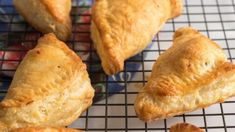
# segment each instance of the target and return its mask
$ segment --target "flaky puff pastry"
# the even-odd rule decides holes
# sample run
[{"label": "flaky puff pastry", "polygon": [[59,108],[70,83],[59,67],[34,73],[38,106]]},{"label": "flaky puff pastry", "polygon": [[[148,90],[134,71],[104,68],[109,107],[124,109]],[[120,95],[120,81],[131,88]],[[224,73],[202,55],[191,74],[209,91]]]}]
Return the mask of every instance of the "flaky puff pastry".
[{"label": "flaky puff pastry", "polygon": [[222,102],[226,99],[234,95],[235,95],[235,65],[227,61],[226,56],[221,48],[216,43],[204,36],[194,29],[186,27],[187,28],[181,28],[177,30],[174,36],[173,45],[158,58],[153,67],[150,79],[144,88],[140,91],[134,104],[135,110],[139,118],[145,122],[170,117],[201,108],[203,108],[218,102]]},{"label": "flaky puff pastry", "polygon": [[123,70],[124,62],[127,59],[142,51],[150,42],[154,36],[163,26],[167,20],[173,18],[181,14],[182,8],[182,0],[96,0],[92,8],[92,15],[91,36],[101,60],[103,68],[106,74],[111,75]]},{"label": "flaky puff pastry", "polygon": [[20,128],[10,131],[11,132],[84,132],[82,131],[68,128],[63,128],[49,127],[28,127],[24,128]]},{"label": "flaky puff pastry", "polygon": [[196,126],[193,125],[188,123],[178,123],[176,124],[172,126],[171,125],[170,132],[205,132],[205,131]]},{"label": "flaky puff pastry", "polygon": [[61,40],[66,41],[71,35],[72,26],[70,16],[71,4],[71,0],[13,0],[13,3],[19,13],[23,16],[26,21],[36,29],[43,33],[54,33]]},{"label": "flaky puff pastry", "polygon": [[4,128],[3,126],[10,129],[31,126],[66,126],[70,124],[85,110],[92,104],[92,99],[94,95],[94,89],[92,88],[88,74],[86,70],[86,66],[79,57],[62,42],[57,39],[54,34],[48,34],[38,40],[38,44],[35,48],[29,51],[17,69],[9,89],[4,99],[0,104],[0,128]]}]

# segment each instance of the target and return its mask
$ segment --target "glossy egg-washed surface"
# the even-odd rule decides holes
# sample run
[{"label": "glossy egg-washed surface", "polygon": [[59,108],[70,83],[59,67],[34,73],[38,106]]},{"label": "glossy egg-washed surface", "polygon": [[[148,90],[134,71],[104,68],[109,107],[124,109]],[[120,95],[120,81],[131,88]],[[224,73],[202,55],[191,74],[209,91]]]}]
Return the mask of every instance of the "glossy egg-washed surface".
[{"label": "glossy egg-washed surface", "polygon": [[138,117],[144,121],[149,121],[166,118],[192,111],[197,109],[206,107],[215,103],[222,102],[235,94],[235,65],[227,61],[226,56],[221,48],[214,42],[194,29],[193,28],[185,27],[177,30],[174,35],[172,46],[161,55],[159,57],[154,64],[150,79],[149,79],[147,84],[140,91],[135,102],[135,109]]}]

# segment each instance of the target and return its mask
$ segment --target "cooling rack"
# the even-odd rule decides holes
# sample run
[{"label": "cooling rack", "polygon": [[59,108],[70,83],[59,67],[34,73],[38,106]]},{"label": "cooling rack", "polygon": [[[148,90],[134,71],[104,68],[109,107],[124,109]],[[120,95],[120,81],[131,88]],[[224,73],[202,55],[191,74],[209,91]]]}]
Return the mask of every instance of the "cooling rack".
[{"label": "cooling rack", "polygon": [[[92,106],[76,121],[68,127],[79,128],[89,132],[123,132],[127,131],[138,132],[168,132],[170,126],[178,122],[188,122],[203,128],[207,132],[235,132],[235,98],[231,98],[223,103],[213,105],[207,108],[198,110],[193,112],[160,121],[149,123],[144,123],[136,117],[133,107],[133,103],[138,91],[146,82],[150,74],[152,66],[158,56],[166,50],[172,43],[172,37],[175,30],[180,27],[185,26],[192,26],[219,44],[223,49],[230,61],[235,61],[235,4],[234,0],[184,0],[184,11],[182,15],[175,19],[168,21],[164,27],[155,37],[149,47],[139,54],[125,62],[125,70],[117,75],[109,77],[104,74],[100,66],[100,62],[92,46],[92,42],[89,37],[90,34],[89,29],[91,16],[90,15],[90,8],[92,4],[92,0],[73,0],[73,8],[71,14],[73,22],[73,34],[71,38],[67,43],[75,52],[79,54],[85,63],[87,64],[92,83],[96,90],[96,97]],[[18,14],[12,5],[11,0],[0,0],[0,88],[0,98],[3,98],[11,81],[12,77],[17,66],[20,62],[27,51],[35,46],[38,38],[42,35],[29,26]]]}]

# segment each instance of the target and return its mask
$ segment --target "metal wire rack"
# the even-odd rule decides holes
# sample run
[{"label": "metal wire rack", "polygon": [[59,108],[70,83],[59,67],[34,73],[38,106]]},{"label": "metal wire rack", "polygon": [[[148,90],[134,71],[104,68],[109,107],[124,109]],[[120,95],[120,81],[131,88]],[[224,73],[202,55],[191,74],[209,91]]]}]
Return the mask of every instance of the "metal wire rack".
[{"label": "metal wire rack", "polygon": [[[90,14],[90,8],[93,1],[79,0],[73,0],[73,8],[71,14],[73,21],[73,37],[67,42],[73,50],[79,54],[85,62],[89,65],[88,69],[91,77],[95,78],[98,74],[102,74],[102,80],[91,79],[93,84],[104,84],[106,88],[102,91],[97,91],[96,94],[102,96],[102,100],[96,102],[76,121],[69,127],[76,128],[80,128],[86,131],[93,132],[101,132],[105,131],[112,132],[122,132],[126,131],[141,132],[165,132],[169,131],[169,127],[176,122],[186,122],[194,124],[202,128],[207,132],[235,132],[235,98],[232,98],[223,103],[213,105],[205,109],[201,109],[193,112],[178,116],[172,118],[151,123],[145,123],[139,120],[136,116],[133,107],[133,103],[138,91],[146,82],[151,71],[151,68],[157,57],[168,48],[169,48],[172,42],[172,37],[175,30],[180,27],[185,26],[191,26],[197,29],[218,43],[223,49],[229,60],[235,61],[235,4],[234,0],[184,0],[184,13],[179,17],[173,20],[168,21],[165,26],[154,38],[150,47],[139,54],[139,57],[130,59],[125,62],[125,69],[122,73],[122,80],[111,80],[108,76],[104,75],[101,69],[93,71],[94,65],[100,62],[97,58],[95,51],[92,47],[92,42],[89,38]],[[12,76],[17,67],[13,67],[18,65],[26,51],[34,46],[41,34],[33,29],[26,22],[22,21],[9,0],[0,0],[0,74],[0,97],[3,98],[7,90],[3,85],[7,87],[10,83],[12,78],[7,76]],[[124,90],[111,92],[110,87],[117,83],[121,84]],[[131,68],[127,65],[134,64],[139,66],[136,68]],[[128,78],[130,74],[134,74],[134,77]],[[23,45],[23,47],[18,48],[17,44]],[[9,56],[13,53],[13,59]],[[10,66],[6,65],[10,63]]]}]

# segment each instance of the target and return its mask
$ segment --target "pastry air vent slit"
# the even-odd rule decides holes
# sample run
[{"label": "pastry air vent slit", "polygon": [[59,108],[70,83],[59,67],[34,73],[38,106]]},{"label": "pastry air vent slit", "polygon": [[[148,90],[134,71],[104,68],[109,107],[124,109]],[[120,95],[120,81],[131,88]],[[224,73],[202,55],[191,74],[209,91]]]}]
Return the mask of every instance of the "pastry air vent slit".
[{"label": "pastry air vent slit", "polygon": [[[151,45],[138,55],[126,61],[124,66],[125,70],[116,76],[110,77],[104,74],[100,66],[100,61],[97,56],[90,37],[90,25],[92,0],[73,0],[73,8],[71,14],[73,25],[73,33],[70,40],[67,42],[72,49],[81,56],[83,60],[87,65],[92,84],[96,89],[95,103],[76,121],[68,127],[79,128],[89,132],[123,132],[127,131],[134,132],[169,132],[169,127],[178,122],[187,122],[198,126],[206,130],[206,132],[235,132],[235,98],[231,98],[223,103],[216,104],[204,109],[201,109],[168,119],[150,123],[144,123],[136,117],[133,105],[138,90],[145,85],[150,75],[153,64],[158,56],[166,50],[172,43],[173,34],[179,27],[186,26],[192,26],[219,44],[223,49],[230,61],[235,61],[235,0],[184,0],[184,11],[181,16],[173,20],[169,20],[164,27],[154,38]],[[11,3],[11,0],[0,0],[0,89],[0,97],[3,98],[12,79],[11,77],[16,69],[16,65],[18,65],[27,51],[35,46],[37,40],[42,34],[35,30],[22,19],[15,10]]]}]

